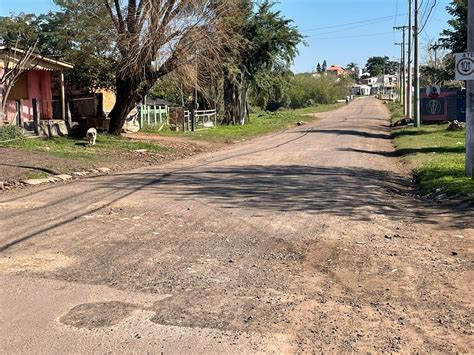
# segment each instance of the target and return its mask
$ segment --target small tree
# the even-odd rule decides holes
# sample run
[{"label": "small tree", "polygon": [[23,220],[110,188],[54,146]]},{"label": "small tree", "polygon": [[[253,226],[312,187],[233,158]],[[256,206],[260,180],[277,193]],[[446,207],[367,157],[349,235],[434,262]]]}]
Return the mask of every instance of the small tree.
[{"label": "small tree", "polygon": [[321,73],[322,70],[321,65],[319,62],[316,67],[316,71],[317,73]]},{"label": "small tree", "polygon": [[7,101],[10,93],[14,85],[20,78],[23,75],[28,71],[34,68],[37,64],[37,57],[34,53],[36,47],[36,43],[25,50],[21,50],[15,47],[5,46],[4,50],[2,51],[0,60],[3,64],[3,71],[0,76],[1,105],[0,118],[0,126],[3,126],[7,113]]}]

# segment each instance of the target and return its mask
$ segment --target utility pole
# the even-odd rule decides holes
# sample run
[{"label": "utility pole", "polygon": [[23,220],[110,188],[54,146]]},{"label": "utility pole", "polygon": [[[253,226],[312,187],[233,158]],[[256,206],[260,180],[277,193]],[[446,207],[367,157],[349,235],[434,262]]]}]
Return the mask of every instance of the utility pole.
[{"label": "utility pole", "polygon": [[405,96],[405,49],[404,42],[400,43],[395,43],[395,45],[397,45],[401,47],[400,61],[399,80],[400,94],[400,99],[399,97],[400,104],[402,104],[404,108],[404,114],[405,112],[406,107]]},{"label": "utility pole", "polygon": [[[474,178],[474,81],[466,81],[466,86],[467,92],[466,96],[467,100],[466,119],[466,170],[467,176]],[[468,1],[468,21],[467,42],[468,40],[467,48],[468,52],[474,52],[474,1]]]},{"label": "utility pole", "polygon": [[419,63],[419,4],[419,0],[415,0],[415,13],[414,36],[414,96],[414,127],[420,127],[421,123],[420,114],[420,86]]},{"label": "utility pole", "polygon": [[407,63],[408,67],[407,82],[406,98],[407,106],[407,111],[406,118],[411,120],[412,116],[412,65],[411,67],[412,61],[412,8],[412,4],[413,0],[409,0],[409,13],[408,36],[408,56]]},{"label": "utility pole", "polygon": [[405,118],[406,116],[407,118],[407,103],[406,96],[407,98],[406,73],[406,64],[407,66],[406,59],[405,51],[406,45],[406,31],[408,28],[408,26],[397,26],[399,27],[394,27],[394,30],[402,30],[402,57],[401,55],[402,61],[402,71],[401,80],[400,84],[402,89],[402,93],[403,101],[401,101],[403,105]]}]

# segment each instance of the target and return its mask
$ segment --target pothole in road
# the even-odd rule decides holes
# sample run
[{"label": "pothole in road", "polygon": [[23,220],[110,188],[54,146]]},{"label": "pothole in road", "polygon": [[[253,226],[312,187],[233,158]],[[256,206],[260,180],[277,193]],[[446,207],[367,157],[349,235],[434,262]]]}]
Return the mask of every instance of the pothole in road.
[{"label": "pothole in road", "polygon": [[102,302],[81,304],[73,308],[60,318],[61,323],[79,328],[98,328],[112,326],[117,324],[129,317],[136,308],[136,307],[131,304],[115,301],[111,301],[109,302]]}]

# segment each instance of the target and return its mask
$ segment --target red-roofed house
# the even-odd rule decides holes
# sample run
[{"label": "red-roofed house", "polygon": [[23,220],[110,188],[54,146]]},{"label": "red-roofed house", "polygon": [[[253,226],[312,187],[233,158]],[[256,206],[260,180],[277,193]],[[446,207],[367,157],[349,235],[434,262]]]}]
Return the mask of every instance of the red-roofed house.
[{"label": "red-roofed house", "polygon": [[326,71],[327,75],[335,78],[339,78],[346,75],[346,70],[342,67],[335,65],[331,65]]}]

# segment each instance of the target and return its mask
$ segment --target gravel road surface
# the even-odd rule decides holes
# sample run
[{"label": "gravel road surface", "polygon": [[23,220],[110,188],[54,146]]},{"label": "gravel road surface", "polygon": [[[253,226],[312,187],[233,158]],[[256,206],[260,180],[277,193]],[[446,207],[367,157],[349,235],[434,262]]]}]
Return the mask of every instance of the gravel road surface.
[{"label": "gravel road surface", "polygon": [[306,125],[236,145],[217,152],[203,154],[172,163],[60,184],[0,194],[0,353],[60,353],[73,352],[234,353],[251,352],[282,353],[326,351],[353,352],[470,352],[473,348],[473,266],[474,214],[472,209],[433,203],[417,197],[407,172],[394,153],[389,133],[389,114],[377,99],[360,99],[339,110],[317,115],[320,119]]}]

